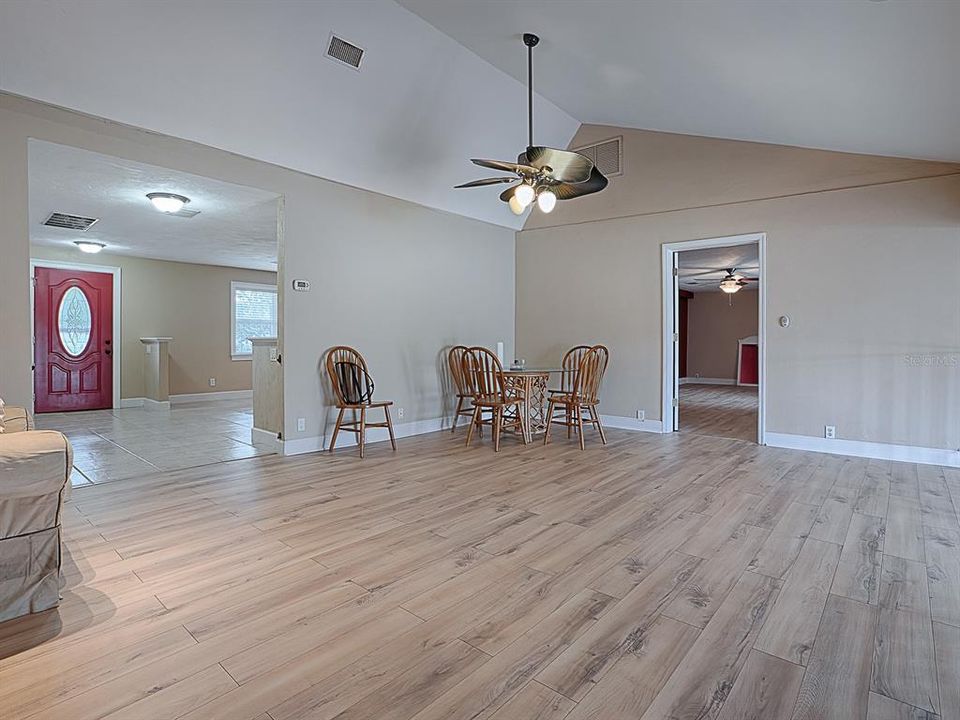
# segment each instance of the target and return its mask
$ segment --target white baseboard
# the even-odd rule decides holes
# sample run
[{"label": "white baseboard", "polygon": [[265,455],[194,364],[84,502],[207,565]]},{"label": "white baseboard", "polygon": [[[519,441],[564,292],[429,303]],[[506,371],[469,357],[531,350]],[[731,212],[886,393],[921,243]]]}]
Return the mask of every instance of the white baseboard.
[{"label": "white baseboard", "polygon": [[769,446],[841,455],[954,467],[960,467],[960,451],[872,442],[837,439],[830,439],[790,434],[765,432],[765,443]]},{"label": "white baseboard", "polygon": [[251,444],[259,449],[279,453],[283,452],[283,445],[276,432],[260,429],[261,428],[251,427]]},{"label": "white baseboard", "polygon": [[663,425],[661,420],[645,420],[641,421],[634,418],[619,416],[605,415],[601,415],[601,421],[605,427],[645,432],[659,433],[663,433]]},{"label": "white baseboard", "polygon": [[[438,431],[450,426],[445,418],[435,418],[393,425],[396,439]],[[328,447],[327,436],[316,436],[282,441],[282,455],[295,455],[321,451]],[[389,441],[389,434],[386,428],[370,428],[366,436],[366,444]],[[337,439],[336,448],[353,447],[358,443],[355,433],[341,431]],[[330,429],[332,433],[332,424]]]},{"label": "white baseboard", "polygon": [[170,402],[174,404],[210,400],[245,399],[252,399],[252,390],[235,390],[233,391],[219,391],[204,393],[179,394],[170,396]]},{"label": "white baseboard", "polygon": [[683,378],[679,378],[678,385],[698,384],[715,385],[736,385],[736,380],[727,378],[717,378],[695,377],[687,377]]},{"label": "white baseboard", "polygon": [[126,408],[143,407],[144,403],[144,397],[134,397],[132,398],[121,398],[119,406],[121,408]]}]

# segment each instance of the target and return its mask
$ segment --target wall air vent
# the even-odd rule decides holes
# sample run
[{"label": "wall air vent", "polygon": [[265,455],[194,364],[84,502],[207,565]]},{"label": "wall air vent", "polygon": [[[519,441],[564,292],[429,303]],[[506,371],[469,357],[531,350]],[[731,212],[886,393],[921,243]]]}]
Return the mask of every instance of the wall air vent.
[{"label": "wall air vent", "polygon": [[332,59],[349,66],[354,69],[359,69],[364,55],[363,49],[331,33],[328,45],[327,56]]},{"label": "wall air vent", "polygon": [[48,218],[42,224],[46,226],[85,232],[99,220],[99,218],[92,218],[60,212],[52,212]]},{"label": "wall air vent", "polygon": [[594,162],[599,171],[607,177],[621,175],[623,171],[622,164],[622,137],[617,137],[609,140],[574,149],[577,152],[584,155]]}]

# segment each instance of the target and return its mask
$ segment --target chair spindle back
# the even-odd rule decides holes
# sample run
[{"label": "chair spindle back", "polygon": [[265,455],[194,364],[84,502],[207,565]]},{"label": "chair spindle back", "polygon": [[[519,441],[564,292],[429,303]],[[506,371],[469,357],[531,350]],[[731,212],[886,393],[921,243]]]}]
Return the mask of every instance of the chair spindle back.
[{"label": "chair spindle back", "polygon": [[609,360],[609,351],[604,345],[595,345],[587,350],[582,357],[576,375],[573,395],[582,402],[589,403],[595,403],[599,401],[599,388]]},{"label": "chair spindle back", "polygon": [[459,395],[466,395],[470,394],[466,387],[466,382],[464,376],[464,357],[468,350],[467,346],[458,345],[450,348],[448,352],[448,363],[449,369],[456,393]]},{"label": "chair spindle back", "polygon": [[564,354],[561,365],[562,370],[561,375],[561,391],[569,393],[573,391],[576,384],[576,380],[582,358],[591,348],[591,346],[583,345],[579,345],[570,349]]},{"label": "chair spindle back", "polygon": [[354,405],[367,403],[372,399],[374,384],[372,377],[368,373],[365,360],[357,350],[347,346],[336,346],[328,352],[326,362],[327,372],[339,405]]},{"label": "chair spindle back", "polygon": [[505,401],[506,393],[506,385],[501,364],[496,354],[484,347],[476,346],[468,349],[463,356],[463,378],[467,394],[476,397],[496,397]]}]

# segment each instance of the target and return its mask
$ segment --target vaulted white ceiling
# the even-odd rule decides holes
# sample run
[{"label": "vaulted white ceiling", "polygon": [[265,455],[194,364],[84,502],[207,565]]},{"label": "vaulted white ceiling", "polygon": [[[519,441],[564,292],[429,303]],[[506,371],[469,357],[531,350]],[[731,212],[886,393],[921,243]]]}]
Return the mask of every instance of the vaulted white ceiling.
[{"label": "vaulted white ceiling", "polygon": [[[455,191],[452,185],[489,174],[467,162],[470,157],[512,159],[526,144],[523,31],[537,31],[544,39],[536,54],[536,138],[539,143],[565,148],[582,122],[865,153],[960,161],[960,2],[953,0],[683,0],[559,2],[555,0],[283,0],[166,0],[162,3],[128,0],[3,0],[0,4],[0,89],[206,144],[329,179],[516,229],[523,223],[496,199],[499,187]],[[366,50],[359,72],[324,57],[331,32]]]},{"label": "vaulted white ceiling", "polygon": [[582,122],[870,154],[960,162],[960,2],[953,0],[598,0],[581,1],[525,0],[491,3],[472,0],[399,0],[402,4],[501,69],[520,79],[525,76],[525,62],[515,51],[511,33],[529,29],[543,36],[541,70],[536,89]]},{"label": "vaulted white ceiling", "polygon": [[[496,198],[501,188],[453,190],[457,183],[494,174],[470,164],[469,158],[515,159],[526,145],[526,87],[391,0],[243,0],[165,0],[161,2],[126,0],[1,0],[0,5],[0,89],[118,121],[202,143],[311,174],[516,229],[523,222]],[[580,126],[576,119],[540,98],[536,105],[538,142],[564,148]],[[331,32],[366,50],[359,72],[325,57]],[[521,58],[525,49],[518,40],[511,50]]]}]

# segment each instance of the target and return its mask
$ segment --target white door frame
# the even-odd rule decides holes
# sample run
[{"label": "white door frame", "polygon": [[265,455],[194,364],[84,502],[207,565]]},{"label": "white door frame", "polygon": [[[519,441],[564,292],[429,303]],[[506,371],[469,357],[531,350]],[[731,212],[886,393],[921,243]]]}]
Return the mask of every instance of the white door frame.
[{"label": "white door frame", "polygon": [[[121,349],[122,342],[121,327],[121,268],[117,267],[35,258],[30,259],[30,314],[31,336],[31,367],[35,368],[35,291],[34,280],[36,267],[109,273],[113,278],[113,297],[112,320],[113,330],[112,375],[112,405],[114,409],[121,407],[120,387]],[[36,385],[34,377],[31,393],[32,398]]]},{"label": "white door frame", "polygon": [[691,250],[752,244],[758,244],[759,265],[758,300],[758,345],[759,361],[758,422],[757,443],[765,445],[766,371],[766,233],[752,233],[747,234],[662,244],[662,295],[663,299],[662,340],[663,355],[662,366],[662,432],[667,433],[676,431],[673,411],[676,379],[674,327],[678,305],[676,287],[673,280],[673,268],[676,253]]}]

